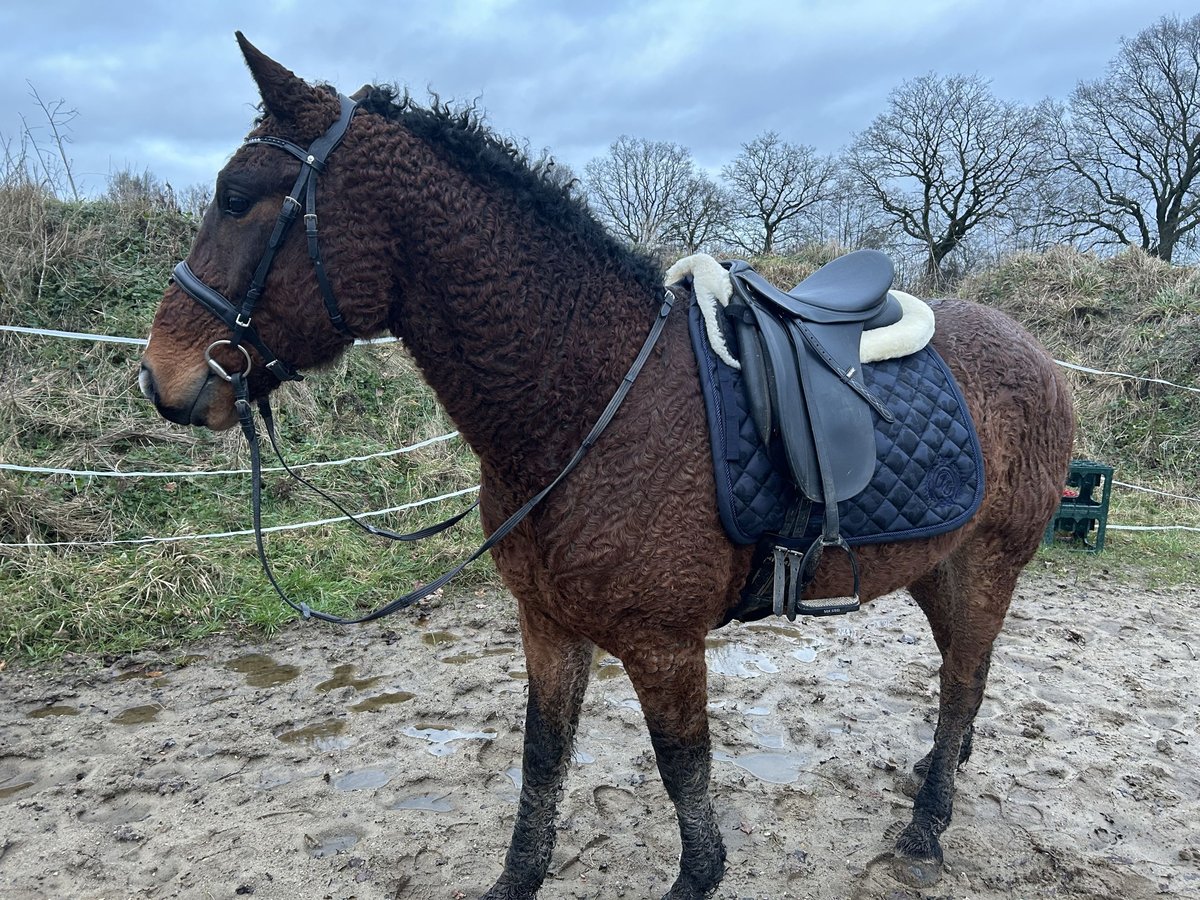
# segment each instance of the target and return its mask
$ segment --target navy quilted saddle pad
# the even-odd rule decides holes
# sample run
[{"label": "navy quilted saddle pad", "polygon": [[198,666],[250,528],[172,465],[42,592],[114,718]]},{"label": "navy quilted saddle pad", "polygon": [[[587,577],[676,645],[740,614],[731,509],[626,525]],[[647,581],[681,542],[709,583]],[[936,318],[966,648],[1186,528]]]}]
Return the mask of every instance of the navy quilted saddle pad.
[{"label": "navy quilted saddle pad", "polygon": [[[974,515],[982,500],[984,486],[982,457],[973,423],[952,375],[934,349],[930,347],[908,357],[863,365],[864,384],[896,415],[890,424],[875,416],[876,467],[871,481],[861,494],[838,503],[842,534],[851,546],[928,537],[961,527]],[[739,373],[711,353],[698,307],[694,303],[689,310],[689,325],[706,405],[721,522],[733,542],[752,545],[783,527],[786,514],[799,502],[779,446],[763,446],[749,411]],[[814,538],[820,534],[822,504],[814,504],[806,533]]]}]

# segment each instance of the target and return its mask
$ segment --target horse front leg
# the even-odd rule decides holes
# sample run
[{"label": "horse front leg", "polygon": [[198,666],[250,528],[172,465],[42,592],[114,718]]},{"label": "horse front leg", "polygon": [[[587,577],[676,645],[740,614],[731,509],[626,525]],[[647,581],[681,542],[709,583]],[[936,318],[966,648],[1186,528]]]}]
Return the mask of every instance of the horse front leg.
[{"label": "horse front leg", "polygon": [[588,641],[567,633],[542,617],[521,609],[521,625],[528,676],[528,692],[522,768],[522,785],[515,824],[502,875],[482,900],[533,900],[547,873],[556,835],[555,820],[593,654],[593,645]]},{"label": "horse front leg", "polygon": [[641,702],[665,790],[675,806],[681,841],[680,870],[677,880],[662,900],[700,900],[713,894],[724,874],[726,854],[709,794],[711,755],[707,711],[707,681],[703,635],[674,644],[659,634],[640,647],[620,655]]}]

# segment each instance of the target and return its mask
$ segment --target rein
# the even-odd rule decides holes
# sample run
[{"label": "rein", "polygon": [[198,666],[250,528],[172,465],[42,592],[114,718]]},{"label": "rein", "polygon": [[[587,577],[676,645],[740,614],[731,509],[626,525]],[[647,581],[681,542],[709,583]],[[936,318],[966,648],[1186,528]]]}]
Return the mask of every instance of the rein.
[{"label": "rein", "polygon": [[[305,603],[292,600],[278,583],[267,557],[261,523],[261,444],[250,399],[248,379],[253,364],[246,343],[257,351],[267,369],[279,382],[303,379],[301,373],[278,358],[268,347],[253,324],[253,312],[261,296],[270,268],[300,209],[299,196],[305,196],[305,225],[309,254],[327,312],[334,326],[349,338],[353,337],[341,314],[324,267],[319,246],[316,207],[316,184],[330,154],[342,142],[358,104],[342,95],[339,119],[307,149],[280,138],[269,136],[249,138],[244,144],[262,144],[283,150],[301,161],[301,170],[280,211],[264,254],[260,259],[240,307],[200,279],[183,260],[175,266],[172,279],[186,294],[229,327],[232,337],[211,343],[204,353],[210,371],[233,387],[239,422],[250,449],[252,481],[252,516],[257,554],[266,577],[281,600],[301,616],[335,624],[362,624],[408,607],[437,591],[511,532],[576,467],[615,416],[661,334],[676,297],[668,287],[657,316],[635,360],[596,423],[559,474],[493,532],[468,558],[432,581],[359,618],[345,618],[313,609]],[[296,473],[285,462],[279,448],[272,410],[267,396],[257,401],[257,408],[273,450],[290,476],[325,498],[362,530],[395,541],[417,541],[449,529],[479,505],[477,501],[460,513],[440,523],[403,535],[362,522],[326,493]],[[239,372],[229,372],[211,354],[220,345],[242,352],[246,367]]]},{"label": "rein", "polygon": [[[346,618],[312,609],[305,603],[292,600],[277,582],[266,555],[261,523],[261,448],[244,373],[223,374],[234,389],[240,426],[250,448],[252,479],[252,517],[257,553],[266,577],[281,600],[304,618],[344,625],[366,623],[406,608],[436,592],[506,536],[574,470],[615,416],[661,335],[675,300],[674,294],[668,287],[655,320],[637,356],[604,410],[578,448],[557,476],[499,526],[470,556],[434,580],[390,601],[372,612],[357,618]],[[268,398],[258,400],[257,406],[272,447],[289,474],[330,501],[360,528],[393,540],[416,541],[448,529],[478,506],[478,501],[466,510],[443,522],[409,534],[401,535],[363,523],[345,510],[337,502],[291,470],[279,452],[273,417]]]}]

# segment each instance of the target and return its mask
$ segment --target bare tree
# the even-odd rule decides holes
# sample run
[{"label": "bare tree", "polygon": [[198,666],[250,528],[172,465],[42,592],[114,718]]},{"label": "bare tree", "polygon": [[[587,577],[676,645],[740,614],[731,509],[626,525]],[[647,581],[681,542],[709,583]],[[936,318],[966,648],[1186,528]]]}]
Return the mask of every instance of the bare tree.
[{"label": "bare tree", "polygon": [[610,146],[608,154],[589,161],[585,167],[585,182],[590,205],[607,227],[617,235],[641,247],[654,248],[668,243],[678,221],[680,198],[686,195],[689,185],[695,177],[693,161],[688,150],[674,143],[651,141],[623,135]]},{"label": "bare tree", "polygon": [[1124,39],[1105,79],[1079,83],[1057,118],[1058,160],[1071,179],[1056,216],[1076,237],[1087,241],[1137,246],[1169,262],[1181,245],[1194,244],[1200,220],[1200,13],[1186,21],[1168,15],[1130,40]]},{"label": "bare tree", "polygon": [[674,201],[674,214],[666,235],[669,244],[690,254],[720,242],[728,234],[728,222],[731,215],[732,202],[728,193],[705,174],[697,173],[686,182],[681,193]]},{"label": "bare tree", "polygon": [[779,240],[793,237],[807,212],[827,196],[834,178],[834,164],[830,157],[818,154],[814,147],[784,142],[775,131],[760,135],[742,146],[742,153],[722,170],[722,176],[728,183],[736,214],[744,226],[738,241],[749,253],[770,254]]},{"label": "bare tree", "polygon": [[996,99],[986,82],[976,76],[956,75],[942,78],[933,73],[901,84],[889,97],[889,109],[854,139],[846,159],[863,190],[879,204],[889,219],[926,248],[926,275],[935,282],[943,277],[943,260],[956,249],[971,230],[988,221],[1009,216],[1017,192],[1042,171],[1045,127],[1041,110]]},{"label": "bare tree", "polygon": [[848,249],[871,248],[890,251],[897,242],[898,233],[891,221],[885,219],[877,203],[863,191],[852,173],[846,169],[844,159],[836,174],[826,198],[813,209],[813,216],[817,240]]},{"label": "bare tree", "polygon": [[45,101],[31,82],[26,81],[30,94],[40,109],[45,119],[45,127],[49,129],[52,147],[45,146],[34,138],[34,132],[39,126],[31,125],[21,116],[24,137],[23,143],[32,148],[33,155],[44,174],[43,184],[57,194],[61,194],[61,184],[64,177],[71,191],[71,199],[79,202],[80,194],[74,178],[71,161],[67,155],[66,146],[70,141],[71,124],[79,114],[77,110],[66,107],[66,101],[62,99]]}]

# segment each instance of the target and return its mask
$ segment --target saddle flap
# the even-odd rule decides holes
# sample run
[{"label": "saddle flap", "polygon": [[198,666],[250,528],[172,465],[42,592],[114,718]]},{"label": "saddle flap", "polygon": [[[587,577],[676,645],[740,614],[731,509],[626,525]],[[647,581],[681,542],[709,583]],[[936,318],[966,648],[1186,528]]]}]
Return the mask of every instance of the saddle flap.
[{"label": "saddle flap", "polygon": [[[836,502],[855,495],[866,486],[874,469],[875,453],[871,407],[846,386],[839,375],[816,356],[795,323],[779,319],[762,305],[752,301],[748,304],[758,325],[758,333],[772,376],[769,385],[750,378],[744,381],[750,405],[755,412],[765,407],[773,413],[768,420],[780,434],[787,459],[800,492],[817,502]],[[857,361],[857,344],[862,329],[852,326],[841,326],[822,336],[824,352],[834,360],[844,357]],[[822,471],[821,460],[825,459],[827,471]]]}]

